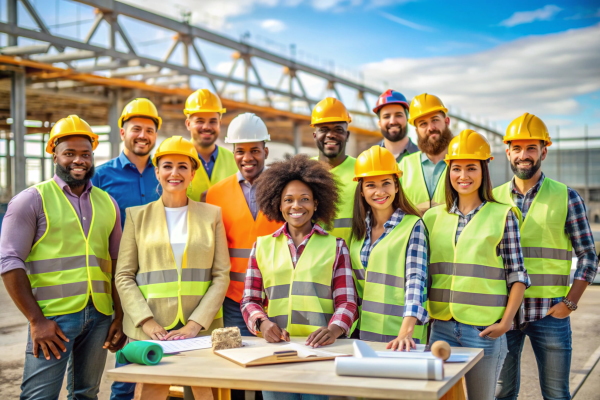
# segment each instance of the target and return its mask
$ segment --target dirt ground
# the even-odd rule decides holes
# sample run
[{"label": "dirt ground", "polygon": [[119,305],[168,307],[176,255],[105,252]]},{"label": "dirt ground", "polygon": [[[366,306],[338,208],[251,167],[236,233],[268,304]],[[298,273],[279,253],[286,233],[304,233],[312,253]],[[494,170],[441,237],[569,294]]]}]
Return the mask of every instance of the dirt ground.
[{"label": "dirt ground", "polygon": [[[27,334],[26,320],[16,308],[7,294],[3,284],[0,287],[0,355],[0,391],[3,399],[17,399],[20,392],[19,388],[22,376],[24,353]],[[573,379],[600,345],[600,285],[589,286],[583,297],[578,310],[572,314],[573,340],[573,351],[571,377]],[[526,344],[523,354],[522,367],[521,393],[518,399],[529,400],[541,399],[536,362],[530,345]],[[598,364],[588,378],[574,400],[600,400],[600,364]],[[99,400],[108,400],[110,395],[110,386],[111,382],[103,378],[99,396]],[[114,364],[114,356],[110,352],[105,369],[111,369]],[[67,397],[64,389],[59,398],[63,399]]]}]

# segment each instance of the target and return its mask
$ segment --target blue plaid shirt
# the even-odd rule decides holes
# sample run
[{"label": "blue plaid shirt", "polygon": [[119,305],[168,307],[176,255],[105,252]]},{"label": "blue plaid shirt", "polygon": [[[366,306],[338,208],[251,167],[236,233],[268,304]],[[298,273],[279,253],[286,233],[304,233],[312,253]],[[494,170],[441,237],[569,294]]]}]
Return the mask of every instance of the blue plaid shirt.
[{"label": "blue plaid shirt", "polygon": [[[574,278],[592,283],[598,270],[598,258],[596,254],[593,236],[587,217],[584,201],[575,190],[568,188],[568,213],[564,228],[570,239],[574,250],[578,258],[577,267]],[[551,307],[562,301],[562,297],[548,299],[524,298],[524,322],[531,322],[544,318]],[[511,191],[513,200],[522,213],[524,220],[545,178],[543,173],[540,180],[523,196],[514,185],[514,178],[511,182]]]},{"label": "blue plaid shirt", "polygon": [[[504,234],[502,239],[497,248],[497,252],[502,258],[504,262],[506,274],[507,285],[509,289],[513,283],[518,282],[524,283],[528,288],[531,283],[524,265],[524,260],[520,242],[520,235],[518,219],[511,210],[509,212],[506,220]],[[449,212],[459,215],[458,225],[455,238],[455,242],[457,241],[464,228],[472,219],[475,215],[486,203],[486,200],[479,206],[470,212],[465,216],[458,208],[456,200]]]},{"label": "blue plaid shirt", "polygon": [[[427,283],[428,247],[427,233],[423,221],[419,220],[415,225],[410,236],[407,248],[405,266],[405,285],[404,312],[403,317],[416,317],[420,325],[429,321],[427,310],[422,306],[426,300],[425,290]],[[373,243],[371,243],[371,214],[369,210],[365,220],[367,228],[365,239],[360,255],[361,262],[364,268],[367,268],[369,258],[373,248],[391,232],[402,220],[405,214],[398,208],[384,225],[384,233]]]}]

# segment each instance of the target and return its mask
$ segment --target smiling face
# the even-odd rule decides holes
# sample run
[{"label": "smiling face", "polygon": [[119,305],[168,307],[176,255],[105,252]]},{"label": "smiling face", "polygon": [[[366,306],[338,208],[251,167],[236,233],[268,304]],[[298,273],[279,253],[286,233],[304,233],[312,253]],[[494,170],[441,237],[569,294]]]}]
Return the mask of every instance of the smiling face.
[{"label": "smiling face", "polygon": [[513,172],[519,179],[528,180],[532,178],[537,174],[541,167],[541,162],[546,158],[547,152],[547,147],[542,145],[541,140],[515,140],[510,143],[509,148],[505,151],[510,162],[511,168]]},{"label": "smiling face", "polygon": [[155,168],[157,178],[162,187],[164,193],[169,193],[174,194],[186,191],[195,174],[193,167],[192,161],[189,156],[175,154],[170,155],[165,155],[159,158],[158,163],[158,167]]},{"label": "smiling face", "polygon": [[382,135],[388,140],[392,142],[397,142],[405,138],[407,134],[407,117],[405,108],[399,104],[392,104],[384,106],[380,109],[379,114],[378,126],[380,127]]},{"label": "smiling face", "polygon": [[56,166],[56,173],[62,179],[71,187],[75,187],[87,184],[87,183],[94,173],[92,146],[89,138],[84,136],[68,136],[60,139],[54,150],[53,159]]},{"label": "smiling face", "polygon": [[299,230],[306,229],[307,225],[311,225],[311,220],[314,214],[317,203],[314,199],[312,191],[306,184],[297,180],[289,182],[284,188],[281,197],[280,210],[286,222],[292,227]]},{"label": "smiling face", "polygon": [[130,152],[138,156],[147,156],[154,147],[157,136],[156,123],[152,120],[148,118],[139,117],[135,117],[126,121],[120,131],[121,139],[123,140],[125,148]]},{"label": "smiling face", "polygon": [[220,133],[220,114],[216,112],[200,112],[189,116],[185,122],[187,128],[191,135],[192,141],[196,147],[209,148],[215,143]]},{"label": "smiling face", "polygon": [[452,160],[450,168],[450,179],[452,186],[457,192],[460,195],[469,195],[475,192],[477,193],[482,184],[483,174],[480,160]]},{"label": "smiling face", "polygon": [[436,112],[425,116],[416,120],[415,123],[416,129],[418,136],[418,146],[426,154],[438,155],[447,149],[452,138],[452,134],[449,128],[450,119],[440,112]]},{"label": "smiling face", "polygon": [[346,143],[349,137],[348,124],[345,122],[333,122],[329,123],[317,124],[313,133],[313,137],[320,152],[328,158],[335,158],[342,154],[345,154]]},{"label": "smiling face", "polygon": [[374,209],[383,211],[391,207],[394,200],[398,192],[398,180],[396,175],[380,175],[382,176],[367,177],[362,180],[362,195],[369,206]]},{"label": "smiling face", "polygon": [[260,175],[264,168],[265,161],[268,157],[269,149],[265,146],[265,142],[253,142],[251,143],[239,143],[234,145],[234,157],[239,170],[246,181],[253,183],[256,178]]}]

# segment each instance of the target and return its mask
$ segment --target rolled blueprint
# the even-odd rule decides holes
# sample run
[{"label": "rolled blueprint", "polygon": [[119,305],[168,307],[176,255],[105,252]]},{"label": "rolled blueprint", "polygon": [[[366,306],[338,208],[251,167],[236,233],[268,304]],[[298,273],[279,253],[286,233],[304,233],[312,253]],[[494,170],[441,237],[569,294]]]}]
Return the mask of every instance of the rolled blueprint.
[{"label": "rolled blueprint", "polygon": [[443,365],[443,361],[439,359],[420,359],[398,358],[378,358],[339,357],[335,359],[335,370],[337,375],[344,376],[354,376],[407,379],[444,380]]}]

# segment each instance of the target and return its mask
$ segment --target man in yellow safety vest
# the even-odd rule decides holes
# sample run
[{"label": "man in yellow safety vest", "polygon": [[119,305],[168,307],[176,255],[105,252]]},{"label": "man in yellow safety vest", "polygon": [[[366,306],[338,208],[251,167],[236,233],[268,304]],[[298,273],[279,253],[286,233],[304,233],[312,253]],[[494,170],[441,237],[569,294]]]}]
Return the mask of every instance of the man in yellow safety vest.
[{"label": "man in yellow safety vest", "polygon": [[196,201],[203,201],[209,188],[218,182],[236,173],[237,167],[232,152],[225,148],[215,145],[220,133],[221,119],[222,114],[226,112],[218,96],[212,93],[207,89],[199,89],[190,95],[186,100],[184,112],[186,116],[185,125],[191,135],[191,140],[197,150],[202,166],[198,169],[192,182],[188,189],[188,197]]},{"label": "man in yellow safety vest", "polygon": [[52,128],[46,149],[53,157],[56,169],[54,178],[38,184],[16,195],[10,202],[3,223],[0,245],[2,277],[8,293],[29,322],[29,333],[21,391],[21,399],[58,399],[65,373],[69,369],[67,384],[69,397],[80,399],[96,399],[106,358],[106,349],[116,351],[124,345],[126,338],[122,331],[123,314],[113,282],[113,273],[118,253],[121,236],[120,212],[116,203],[106,192],[93,186],[90,180],[94,174],[93,151],[98,146],[98,137],[86,122],[74,114],[58,121]]},{"label": "man in yellow safety vest", "polygon": [[357,184],[353,179],[356,158],[346,155],[346,146],[350,133],[347,126],[351,121],[350,115],[342,102],[334,98],[328,97],[318,103],[312,111],[311,125],[314,129],[313,137],[319,152],[317,159],[328,166],[335,177],[339,187],[339,194],[338,211],[334,221],[333,228],[328,232],[334,236],[342,238],[349,244],[351,233],[354,199],[354,194]]},{"label": "man in yellow safety vest", "polygon": [[450,119],[447,115],[448,110],[437,96],[425,93],[415,96],[411,102],[409,110],[410,114],[409,123],[415,126],[418,137],[418,146],[420,151],[404,157],[400,163],[400,168],[404,173],[401,181],[407,197],[421,212],[426,212],[430,207],[445,203],[445,188],[446,164],[443,160],[448,151],[448,146],[453,136],[449,128]]}]

